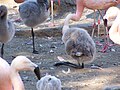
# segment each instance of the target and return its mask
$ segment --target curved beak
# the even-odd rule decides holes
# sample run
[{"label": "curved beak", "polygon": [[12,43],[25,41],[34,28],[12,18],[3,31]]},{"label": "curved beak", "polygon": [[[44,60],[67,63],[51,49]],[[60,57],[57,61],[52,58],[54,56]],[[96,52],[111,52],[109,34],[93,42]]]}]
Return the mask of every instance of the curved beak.
[{"label": "curved beak", "polygon": [[34,70],[34,72],[38,79],[39,81],[41,78],[40,71],[39,67],[36,67]]},{"label": "curved beak", "polygon": [[106,28],[107,26],[107,19],[104,19],[104,24]]}]

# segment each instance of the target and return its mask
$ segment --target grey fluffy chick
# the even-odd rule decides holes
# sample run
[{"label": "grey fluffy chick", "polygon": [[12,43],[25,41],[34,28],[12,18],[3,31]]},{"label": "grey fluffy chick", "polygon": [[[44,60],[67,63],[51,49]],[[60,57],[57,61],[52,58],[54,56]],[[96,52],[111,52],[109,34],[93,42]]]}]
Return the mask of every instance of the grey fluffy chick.
[{"label": "grey fluffy chick", "polygon": [[1,56],[3,59],[4,49],[4,44],[12,40],[13,37],[15,33],[15,28],[13,24],[10,20],[7,19],[7,13],[8,11],[6,6],[2,5],[0,7],[0,42],[2,43],[1,52]]},{"label": "grey fluffy chick", "polygon": [[27,0],[23,2],[24,3],[19,6],[19,10],[20,16],[25,24],[26,25],[29,27],[31,27],[31,31],[33,44],[33,53],[38,54],[38,52],[39,51],[35,50],[34,34],[33,27],[37,26],[39,24],[43,23],[49,16],[49,9],[48,11],[49,7],[49,3],[48,0]]},{"label": "grey fluffy chick", "polygon": [[78,64],[78,65],[68,62],[60,62],[55,64],[55,66],[64,65],[70,66],[76,68],[84,68],[84,63],[87,63],[92,61],[93,60],[94,60],[95,55],[96,51],[96,47],[94,42],[93,40],[86,30],[81,28],[74,27],[70,28],[69,25],[69,21],[72,16],[70,13],[65,19],[64,25],[62,31],[62,41],[64,42],[65,46],[66,53],[72,57],[73,59],[77,60]]},{"label": "grey fluffy chick", "polygon": [[55,76],[47,75],[43,77],[37,82],[36,86],[37,90],[61,90],[61,83],[60,79],[56,78]]}]

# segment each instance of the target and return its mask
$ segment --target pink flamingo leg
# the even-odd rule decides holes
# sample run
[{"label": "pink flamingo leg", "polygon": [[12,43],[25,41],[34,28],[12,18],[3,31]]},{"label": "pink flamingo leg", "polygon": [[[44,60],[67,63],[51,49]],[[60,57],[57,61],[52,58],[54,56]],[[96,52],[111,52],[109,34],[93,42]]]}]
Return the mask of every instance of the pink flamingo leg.
[{"label": "pink flamingo leg", "polygon": [[106,38],[107,36],[107,42],[108,46],[112,46],[115,45],[110,43],[109,34],[108,27],[106,27],[106,31],[107,35]]},{"label": "pink flamingo leg", "polygon": [[102,50],[99,50],[103,53],[104,53],[108,50],[108,46],[109,47],[107,43],[103,46]]},{"label": "pink flamingo leg", "polygon": [[94,22],[93,26],[92,35],[91,35],[93,39],[94,35],[94,32],[96,27],[96,23],[95,16],[96,18],[95,9],[94,11],[94,15],[93,19],[94,17]]},{"label": "pink flamingo leg", "polygon": [[[96,27],[96,19],[95,21],[96,17],[96,13],[94,9],[94,21],[92,33],[92,39],[94,35],[94,31]],[[100,16],[99,14],[98,23],[98,40],[99,40],[99,34],[100,26],[99,28],[100,24]],[[101,45],[100,41],[97,41],[96,40],[96,44],[101,46],[102,44]]]},{"label": "pink flamingo leg", "polygon": [[54,0],[50,0],[51,4],[51,23],[47,26],[51,27],[55,26],[53,14],[53,6]]},{"label": "pink flamingo leg", "polygon": [[[100,30],[100,16],[99,14],[98,21],[98,40],[99,40],[99,36]],[[102,44],[99,42],[101,41],[97,41],[96,44],[101,46]]]},{"label": "pink flamingo leg", "polygon": [[[48,26],[51,27],[58,26],[59,24],[54,22],[54,14],[53,16],[54,12],[54,9],[53,11],[54,5],[54,0],[50,0],[51,4],[51,21]],[[58,5],[60,5],[60,0],[58,0]]]},{"label": "pink flamingo leg", "polygon": [[[105,41],[104,39],[105,42],[102,49],[103,50],[99,50],[104,53],[105,52],[106,52],[109,46],[113,46],[113,44],[110,44],[109,39],[108,29],[107,25],[107,21],[102,20],[104,21],[105,31],[104,35],[105,37]],[[99,26],[100,22],[100,18],[99,16],[98,23],[98,35],[99,35]],[[101,10],[98,10],[100,15],[102,18],[103,20],[103,17],[100,11]],[[98,42],[97,44],[99,44]],[[101,43],[100,45],[102,45]],[[99,36],[98,36],[98,37],[99,37]]]},{"label": "pink flamingo leg", "polygon": [[105,53],[103,52],[106,52],[109,46],[113,46],[115,44],[110,44],[109,39],[108,29],[107,25],[107,21],[108,20],[104,21],[105,29],[106,32],[104,32],[108,35],[105,37],[105,43],[101,51],[101,52]]}]

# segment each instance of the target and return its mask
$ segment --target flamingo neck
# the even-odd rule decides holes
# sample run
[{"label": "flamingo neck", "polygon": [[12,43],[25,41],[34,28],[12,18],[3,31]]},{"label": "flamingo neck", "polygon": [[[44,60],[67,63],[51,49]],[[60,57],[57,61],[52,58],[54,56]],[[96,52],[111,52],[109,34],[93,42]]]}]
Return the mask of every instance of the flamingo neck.
[{"label": "flamingo neck", "polygon": [[[0,59],[0,72],[1,70],[0,75],[0,90],[13,90],[12,85],[12,83],[10,77],[9,78],[10,73],[10,71],[9,73],[10,69],[9,71],[10,67],[8,63],[4,60],[1,58]],[[5,72],[2,72],[3,71]]]},{"label": "flamingo neck", "polygon": [[13,86],[14,90],[25,90],[24,85],[20,76],[18,72],[19,71],[16,71],[11,65],[11,75],[10,75]]},{"label": "flamingo neck", "polygon": [[62,31],[63,35],[67,30],[68,28],[69,30],[69,19],[70,21],[73,16],[73,14],[68,14],[66,18],[65,17],[64,25]]},{"label": "flamingo neck", "polygon": [[6,15],[2,17],[0,17],[0,28],[3,27],[5,27],[7,24],[7,15]]},{"label": "flamingo neck", "polygon": [[120,20],[119,22],[120,18],[120,11],[119,11],[117,16],[112,25],[109,31],[110,34],[118,33],[118,31],[119,27],[118,29],[119,24]]},{"label": "flamingo neck", "polygon": [[114,22],[113,23],[113,24],[110,29],[109,32],[109,36],[112,41],[117,44],[120,44],[120,26],[119,22],[120,18],[120,12],[119,12]]}]

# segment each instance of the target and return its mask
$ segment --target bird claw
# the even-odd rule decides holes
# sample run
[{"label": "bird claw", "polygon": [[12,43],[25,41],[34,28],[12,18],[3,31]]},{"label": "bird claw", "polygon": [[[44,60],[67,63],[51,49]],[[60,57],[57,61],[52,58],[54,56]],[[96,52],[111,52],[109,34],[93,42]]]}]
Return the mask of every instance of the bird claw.
[{"label": "bird claw", "polygon": [[109,45],[110,47],[114,45],[115,44],[112,44],[108,43],[108,47]]},{"label": "bird claw", "polygon": [[110,47],[114,45],[115,44],[112,44],[108,42],[103,46],[102,50],[100,50],[100,52],[105,53],[107,51],[108,47]]},{"label": "bird claw", "polygon": [[102,47],[102,51],[101,49],[100,52],[105,53],[106,52],[108,48],[108,44],[105,44],[103,48]]},{"label": "bird claw", "polygon": [[67,66],[78,69],[83,69],[84,68],[84,64],[82,62],[82,65],[78,65],[68,62],[57,62],[59,63],[55,63],[54,66],[57,66],[55,67],[63,65]]},{"label": "bird claw", "polygon": [[98,41],[95,43],[100,46],[102,46],[102,44]]},{"label": "bird claw", "polygon": [[33,50],[34,55],[35,54],[39,54],[39,52],[35,50]]}]

